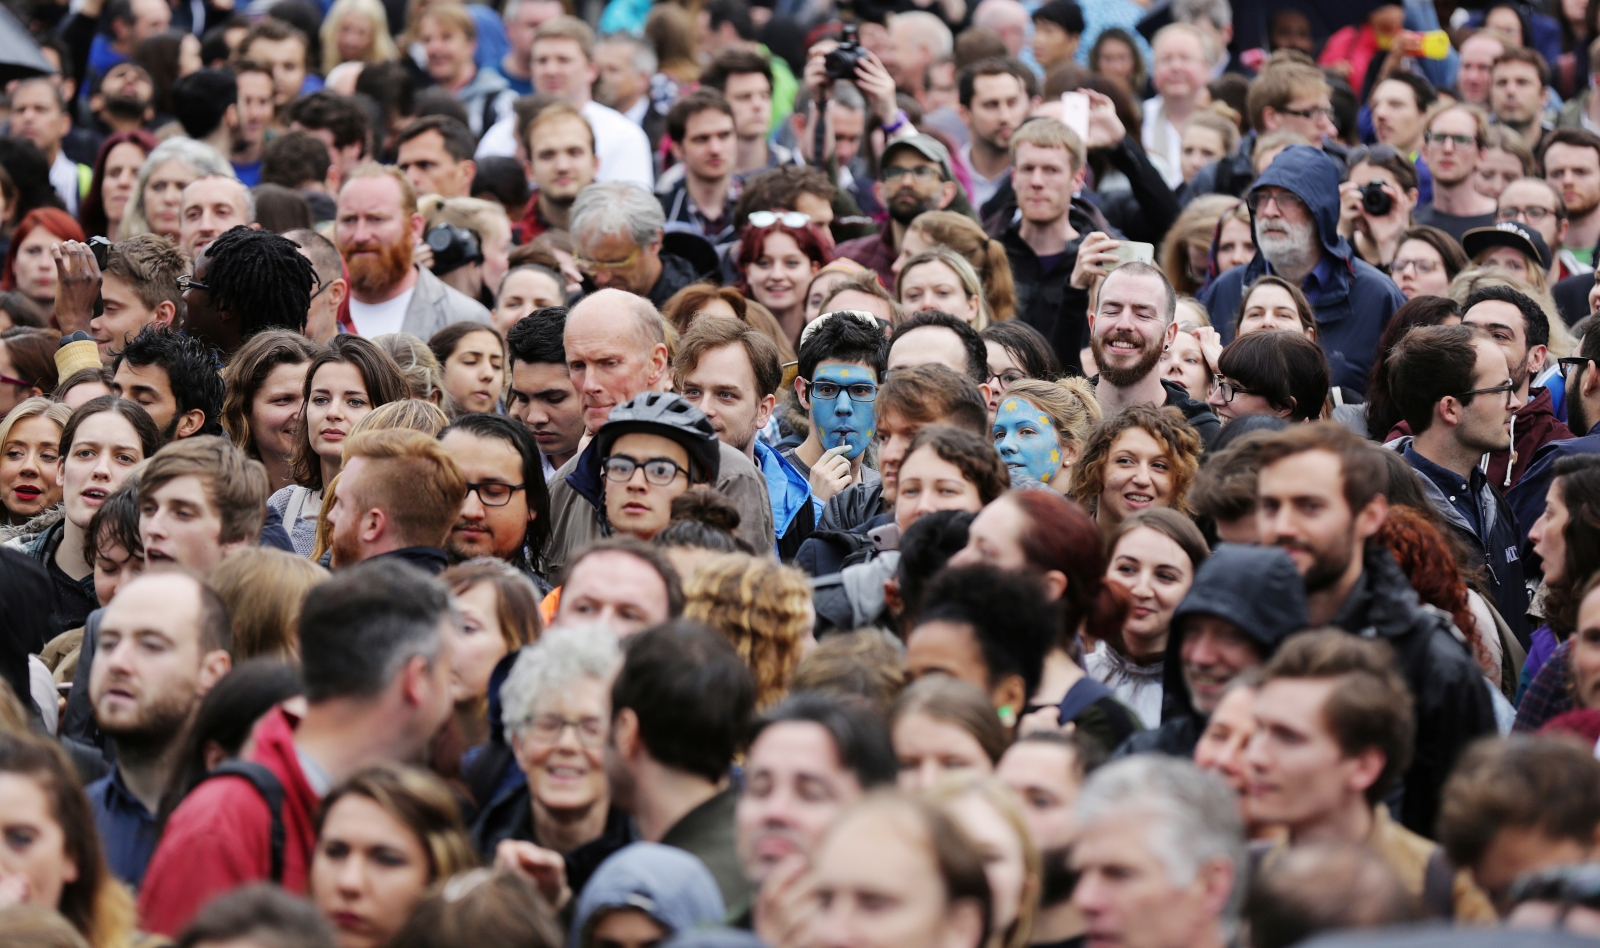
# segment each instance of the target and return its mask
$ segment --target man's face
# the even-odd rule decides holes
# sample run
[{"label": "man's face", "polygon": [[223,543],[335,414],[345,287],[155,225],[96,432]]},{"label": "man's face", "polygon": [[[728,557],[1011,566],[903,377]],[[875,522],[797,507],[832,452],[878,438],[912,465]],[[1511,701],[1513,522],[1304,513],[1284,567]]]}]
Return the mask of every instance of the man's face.
[{"label": "man's face", "polygon": [[1158,93],[1169,99],[1186,99],[1205,89],[1210,78],[1210,65],[1204,48],[1199,38],[1187,32],[1174,32],[1164,36],[1153,50],[1154,66],[1152,81]]},{"label": "man's face", "polygon": [[544,199],[558,205],[570,205],[580,191],[594,181],[598,165],[589,128],[581,119],[569,117],[539,125],[537,141],[530,140],[528,149],[534,182]]},{"label": "man's face", "polygon": [[1080,876],[1071,900],[1084,918],[1088,945],[1097,948],[1179,948],[1193,943],[1197,932],[1215,921],[1220,902],[1215,891],[1224,884],[1231,887],[1232,875],[1214,864],[1208,866],[1185,887],[1174,882],[1160,852],[1153,846],[1150,814],[1143,811],[1125,811],[1085,826],[1073,846],[1070,863]]},{"label": "man's face", "polygon": [[757,432],[765,426],[770,417],[775,400],[774,396],[760,394],[748,352],[742,344],[735,343],[704,352],[693,370],[686,374],[679,389],[684,398],[701,409],[711,422],[720,440],[742,452],[748,452]]},{"label": "man's face", "polygon": [[1324,86],[1305,91],[1297,95],[1281,110],[1272,110],[1273,122],[1269,122],[1269,130],[1284,130],[1298,134],[1313,143],[1318,143],[1325,137],[1334,137],[1338,130],[1330,115],[1331,105],[1330,91]]},{"label": "man's face", "polygon": [[1532,64],[1510,61],[1493,68],[1490,100],[1492,113],[1497,120],[1515,126],[1525,127],[1537,119],[1544,106],[1545,91],[1540,82],[1538,71]]},{"label": "man's face", "polygon": [[250,45],[247,58],[267,66],[272,71],[275,107],[282,108],[299,95],[306,78],[307,70],[305,47],[301,40],[291,37],[283,40],[256,39]]},{"label": "man's face", "polygon": [[10,114],[11,134],[28,139],[43,152],[47,160],[53,160],[64,137],[71,129],[71,117],[62,110],[54,87],[48,81],[29,81],[19,85],[13,93]]},{"label": "man's face", "polygon": [[1582,219],[1600,206],[1600,153],[1591,148],[1557,143],[1548,148],[1545,155],[1546,178],[1559,188],[1570,219]]},{"label": "man's face", "polygon": [[211,242],[232,227],[250,223],[246,189],[240,181],[219,176],[209,176],[197,180],[183,190],[180,214],[180,244],[192,260]]},{"label": "man's face", "polygon": [[135,402],[145,409],[157,426],[165,432],[174,421],[178,408],[166,369],[156,364],[137,366],[124,360],[115,372],[112,386],[118,397]]},{"label": "man's face", "polygon": [[929,160],[913,149],[902,147],[893,154],[880,172],[880,180],[875,187],[891,216],[900,224],[908,224],[924,211],[943,209],[954,195],[947,195],[942,171],[938,163]]},{"label": "man's face", "polygon": [[175,565],[187,567],[205,575],[229,550],[243,544],[236,542],[224,544],[221,539],[222,524],[221,513],[206,482],[199,475],[185,475],[173,479],[142,498],[140,504],[140,534],[146,553],[147,568],[152,571]]},{"label": "man's face", "polygon": [[[847,457],[854,459],[862,456],[875,434],[872,404],[857,401],[850,393],[849,388],[854,385],[870,384],[876,387],[876,372],[872,367],[857,363],[822,362],[817,365],[809,385],[797,379],[798,394],[819,434],[819,442],[825,451],[844,445],[848,447]],[[825,388],[838,387],[838,392],[831,398],[823,398],[815,389],[820,382]]]},{"label": "man's face", "polygon": [[123,62],[114,66],[106,73],[100,88],[100,94],[104,99],[109,113],[126,117],[143,118],[154,94],[154,87],[148,73],[141,67],[131,62]]},{"label": "man's face", "polygon": [[358,293],[377,293],[392,287],[403,278],[412,265],[412,251],[421,229],[421,215],[406,215],[402,209],[400,184],[385,175],[356,179],[345,186],[338,197],[335,234],[337,246],[350,271],[352,288]]},{"label": "man's face", "polygon": [[1377,524],[1369,524],[1371,507],[1359,518],[1352,513],[1343,493],[1342,465],[1337,455],[1327,451],[1315,450],[1289,456],[1262,468],[1258,475],[1257,522],[1261,544],[1280,546],[1289,554],[1306,583],[1307,593],[1319,592],[1336,584],[1359,558],[1366,538],[1375,532],[1382,519],[1376,516]]},{"label": "man's face", "polygon": [[[1459,421],[1455,430],[1455,438],[1464,447],[1485,452],[1508,449],[1511,442],[1509,423],[1514,409],[1521,406],[1514,393],[1486,393],[1473,396],[1459,407]],[[1505,353],[1498,343],[1481,339],[1474,342],[1478,357],[1472,385],[1473,390],[1489,388],[1505,383],[1511,377]],[[1486,321],[1495,317],[1485,316]]]},{"label": "man's face", "polygon": [[514,360],[507,413],[522,422],[529,430],[542,453],[548,456],[566,456],[575,452],[584,432],[584,421],[582,405],[564,365],[549,363],[530,363]]},{"label": "man's face", "polygon": [[[183,315],[176,326],[184,332],[214,342],[220,341],[223,333],[222,320],[211,299],[209,290],[192,285],[183,292],[185,307]],[[202,251],[195,261],[193,278],[195,283],[204,285],[209,273],[209,259]]]},{"label": "man's face", "polygon": [[888,355],[886,370],[929,364],[942,365],[963,376],[967,376],[969,355],[961,338],[951,329],[940,326],[924,326],[910,331],[896,340]]},{"label": "man's face", "polygon": [[1067,212],[1073,195],[1081,182],[1081,172],[1073,171],[1071,154],[1066,148],[1045,148],[1025,143],[1018,146],[1014,160],[1012,178],[1024,219],[1035,224],[1047,224],[1060,220]]},{"label": "man's face", "polygon": [[397,165],[415,188],[419,196],[434,194],[449,198],[470,196],[470,189],[476,166],[471,160],[457,161],[447,151],[444,136],[434,129],[400,144]]},{"label": "man's face", "polygon": [[449,88],[460,82],[473,61],[477,44],[455,25],[442,22],[436,18],[424,16],[420,25],[420,40],[424,48],[427,61],[427,71],[434,80]]},{"label": "man's face", "polygon": [[1065,61],[1075,56],[1081,40],[1081,35],[1069,34],[1062,26],[1051,20],[1035,18],[1032,44],[1035,60],[1047,69],[1056,63]]},{"label": "man's face", "polygon": [[[1424,154],[1435,181],[1448,185],[1455,185],[1467,179],[1476,169],[1483,151],[1477,140],[1478,132],[1476,120],[1465,109],[1455,108],[1437,114],[1428,129],[1431,138],[1423,145]],[[1463,139],[1470,139],[1469,143],[1464,145],[1459,142]]]},{"label": "man's face", "polygon": [[206,655],[200,643],[201,606],[195,581],[183,576],[144,576],[125,585],[105,609],[88,692],[98,726],[125,745],[144,751],[161,749],[180,736],[198,702],[217,677],[205,664]]},{"label": "man's face", "polygon": [[338,169],[342,180],[367,161],[364,143],[358,141],[341,147],[336,143],[334,133],[326,128],[308,128],[295,121],[291,126],[292,130],[302,131],[322,141],[328,150],[332,165]]},{"label": "man's face", "polygon": [[1476,35],[1463,43],[1459,50],[1458,88],[1465,102],[1485,107],[1489,101],[1493,61],[1505,50],[1500,40],[1480,35]]},{"label": "man's face", "polygon": [[617,289],[642,296],[647,295],[660,275],[660,240],[653,241],[647,248],[638,246],[627,232],[586,236],[579,243],[576,255],[588,264],[580,266],[597,287]]},{"label": "man's face", "polygon": [[531,52],[535,35],[539,26],[564,12],[559,2],[555,0],[525,0],[519,6],[515,16],[506,22],[507,34],[514,55],[519,58],[531,56]]},{"label": "man's face", "polygon": [[897,24],[891,20],[888,28],[889,40],[893,48],[891,60],[885,63],[896,82],[897,87],[905,89],[919,89],[923,87],[925,71],[934,58],[933,51],[918,33],[915,24],[909,20],[903,20]]},{"label": "man's face", "polygon": [[1501,350],[1510,368],[1510,376],[1520,392],[1529,379],[1542,371],[1547,353],[1545,346],[1529,347],[1526,332],[1526,323],[1520,310],[1511,303],[1495,300],[1486,300],[1476,305],[1464,315],[1463,322],[1480,328],[1487,332]]},{"label": "man's face", "polygon": [[275,105],[275,83],[272,77],[260,72],[250,71],[241,73],[236,77],[239,126],[235,133],[236,142],[255,147],[263,142],[266,128],[273,121]]},{"label": "man's face", "polygon": [[130,37],[130,47],[135,47],[150,37],[168,31],[171,20],[171,8],[162,0],[134,0],[130,7],[134,17]]},{"label": "man's face", "polygon": [[[1553,251],[1561,249],[1568,223],[1558,218],[1557,212],[1560,199],[1550,186],[1533,181],[1518,181],[1510,184],[1502,191],[1498,200],[1498,211],[1503,219],[1514,219],[1537,231]],[[1600,183],[1600,174],[1595,179]]]},{"label": "man's face", "polygon": [[625,637],[667,621],[670,616],[667,587],[660,574],[648,563],[629,553],[618,551],[604,551],[583,558],[570,572],[565,581],[553,627],[592,622],[607,626],[620,637]]},{"label": "man's face", "polygon": [[544,94],[552,95],[581,106],[589,101],[593,84],[598,74],[596,66],[588,60],[577,40],[562,38],[548,38],[535,42],[533,48],[533,84]]},{"label": "man's face", "polygon": [[607,419],[612,408],[659,384],[666,369],[665,345],[651,345],[630,313],[602,313],[598,307],[574,309],[565,327],[564,342],[570,380],[582,403],[584,423],[590,432],[597,432]]},{"label": "man's face", "polygon": [[1305,258],[1314,253],[1318,244],[1315,221],[1309,209],[1301,199],[1286,189],[1274,186],[1260,186],[1252,192],[1260,198],[1255,211],[1255,228],[1257,245],[1269,261]]},{"label": "man's face", "polygon": [[1472,873],[1474,880],[1502,915],[1506,914],[1510,889],[1517,879],[1526,874],[1560,866],[1593,861],[1595,846],[1567,837],[1554,839],[1537,826],[1523,827],[1504,826],[1494,832],[1479,861],[1467,867]]},{"label": "man's face", "polygon": [[1371,112],[1375,133],[1380,142],[1390,144],[1405,152],[1415,149],[1420,142],[1422,111],[1418,108],[1415,92],[1410,86],[1400,80],[1386,80],[1378,85],[1371,98]]},{"label": "man's face", "polygon": [[1247,785],[1246,808],[1254,822],[1288,825],[1292,830],[1315,823],[1349,805],[1352,797],[1361,797],[1374,779],[1367,753],[1346,757],[1326,722],[1324,707],[1339,684],[1336,679],[1284,679],[1269,680],[1258,693],[1254,711],[1257,727],[1246,748]]},{"label": "man's face", "polygon": [[1022,82],[1016,77],[1009,74],[975,76],[973,83],[973,92],[970,106],[962,110],[972,135],[997,151],[1008,151],[1014,133],[1027,117],[1030,103]]},{"label": "man's face", "polygon": [[346,462],[334,486],[334,501],[327,513],[330,535],[331,565],[336,569],[353,565],[367,558],[366,543],[363,534],[367,511],[361,500],[361,479],[370,464],[367,458],[353,457]]},{"label": "man's face", "polygon": [[736,850],[746,877],[759,885],[779,862],[793,854],[809,857],[836,816],[863,794],[855,775],[842,765],[831,734],[822,725],[807,721],[787,721],[766,727],[750,748],[746,761],[746,779],[734,813]]},{"label": "man's face", "polygon": [[[605,480],[606,513],[614,530],[648,540],[671,521],[671,502],[688,489],[690,460],[685,446],[674,440],[661,435],[636,432],[623,435],[612,444],[608,458],[628,458],[636,465],[630,478],[624,482],[613,481],[608,475]],[[667,484],[657,484],[647,476],[647,466],[658,460],[670,461],[677,466]]]},{"label": "man's face", "polygon": [[1073,747],[1039,741],[1018,741],[1006,750],[996,769],[996,777],[1013,791],[1022,805],[1023,816],[1041,856],[1041,885],[1039,896],[1041,906],[1054,907],[1069,899],[1077,881],[1068,864],[1070,848],[1077,835],[1076,805],[1081,787],[1080,770]]},{"label": "man's face", "polygon": [[528,497],[521,456],[510,442],[457,429],[449,432],[441,439],[441,444],[460,466],[469,484],[514,487],[506,504],[494,506],[484,503],[483,490],[468,490],[459,519],[447,538],[447,550],[461,559],[485,556],[511,560],[521,550],[528,527],[534,516]]},{"label": "man's face", "polygon": [[1195,708],[1200,714],[1208,716],[1214,711],[1229,683],[1244,671],[1262,664],[1261,650],[1239,627],[1228,621],[1209,615],[1198,615],[1187,619],[1180,650],[1184,680]]},{"label": "man's face", "polygon": [[833,127],[835,153],[839,166],[849,165],[858,156],[865,129],[865,111],[849,109],[830,102],[828,113]]},{"label": "man's face", "polygon": [[1166,290],[1159,278],[1150,274],[1114,275],[1102,284],[1097,311],[1091,322],[1091,346],[1102,377],[1116,386],[1132,386],[1157,368],[1162,352],[1176,331],[1176,321],[1168,321],[1166,313]]},{"label": "man's face", "polygon": [[764,137],[769,131],[772,120],[772,96],[771,85],[766,76],[759,73],[734,73],[727,77],[725,97],[733,109],[737,134],[741,139],[750,140]]},{"label": "man's face", "polygon": [[102,362],[109,364],[112,360],[109,353],[125,348],[126,344],[145,325],[157,319],[159,312],[145,305],[130,284],[114,274],[103,274],[101,292],[104,313],[91,319],[89,331],[96,343]]},{"label": "man's face", "polygon": [[717,109],[704,109],[690,117],[685,124],[684,141],[676,145],[690,175],[702,181],[719,181],[731,174],[736,147],[735,138],[735,120]]},{"label": "man's face", "polygon": [[595,88],[595,98],[603,104],[623,112],[633,106],[648,90],[649,76],[640,72],[634,65],[634,45],[629,42],[599,42],[595,48],[595,64],[598,71],[598,82]]}]

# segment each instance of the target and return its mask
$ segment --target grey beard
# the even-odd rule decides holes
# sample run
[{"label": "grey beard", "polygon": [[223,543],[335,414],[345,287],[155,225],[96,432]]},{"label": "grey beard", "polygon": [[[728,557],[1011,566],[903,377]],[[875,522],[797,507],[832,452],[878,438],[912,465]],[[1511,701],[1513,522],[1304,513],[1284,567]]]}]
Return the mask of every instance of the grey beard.
[{"label": "grey beard", "polygon": [[1258,246],[1274,273],[1298,283],[1311,271],[1319,258],[1318,250],[1313,243],[1296,241],[1296,235],[1285,236],[1260,234],[1257,241]]}]

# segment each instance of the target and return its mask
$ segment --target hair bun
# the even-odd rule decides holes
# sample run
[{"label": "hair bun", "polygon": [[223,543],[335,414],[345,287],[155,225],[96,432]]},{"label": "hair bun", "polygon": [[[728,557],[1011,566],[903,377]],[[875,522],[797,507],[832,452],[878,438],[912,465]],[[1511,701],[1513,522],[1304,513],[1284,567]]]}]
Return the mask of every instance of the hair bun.
[{"label": "hair bun", "polygon": [[671,521],[692,520],[734,534],[741,521],[740,513],[724,494],[708,486],[698,486],[691,488],[673,500],[670,509]]}]

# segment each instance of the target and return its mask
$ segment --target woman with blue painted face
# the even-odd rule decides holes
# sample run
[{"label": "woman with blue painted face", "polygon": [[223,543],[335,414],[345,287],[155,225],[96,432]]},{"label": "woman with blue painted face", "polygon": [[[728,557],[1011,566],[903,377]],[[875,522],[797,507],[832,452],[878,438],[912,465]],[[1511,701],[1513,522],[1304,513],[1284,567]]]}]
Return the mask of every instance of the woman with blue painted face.
[{"label": "woman with blue painted face", "polygon": [[606,521],[610,531],[649,540],[671,522],[672,501],[694,485],[714,483],[720,468],[720,449],[714,428],[703,413],[676,393],[645,392],[614,408],[595,438],[600,459],[600,473],[604,483]]},{"label": "woman with blue painted face", "polygon": [[1101,419],[1101,409],[1085,379],[1066,378],[1055,382],[1022,379],[1012,382],[998,402],[992,424],[993,445],[1011,472],[1014,486],[1020,474],[1042,482],[1063,495],[1067,494],[1071,470],[1092,428]]}]

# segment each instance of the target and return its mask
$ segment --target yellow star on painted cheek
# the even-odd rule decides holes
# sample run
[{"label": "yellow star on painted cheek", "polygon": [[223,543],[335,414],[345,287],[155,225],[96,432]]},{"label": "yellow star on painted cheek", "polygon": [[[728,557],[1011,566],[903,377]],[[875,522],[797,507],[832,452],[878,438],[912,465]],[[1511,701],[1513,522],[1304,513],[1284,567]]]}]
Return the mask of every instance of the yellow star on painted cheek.
[{"label": "yellow star on painted cheek", "polygon": [[1060,454],[1058,450],[1052,449],[1050,456],[1051,463],[1059,464],[1060,458]]},{"label": "yellow star on painted cheek", "polygon": [[1041,424],[1046,425],[1050,424],[1049,420],[1046,416],[1042,415],[1037,416],[1037,421]]}]

